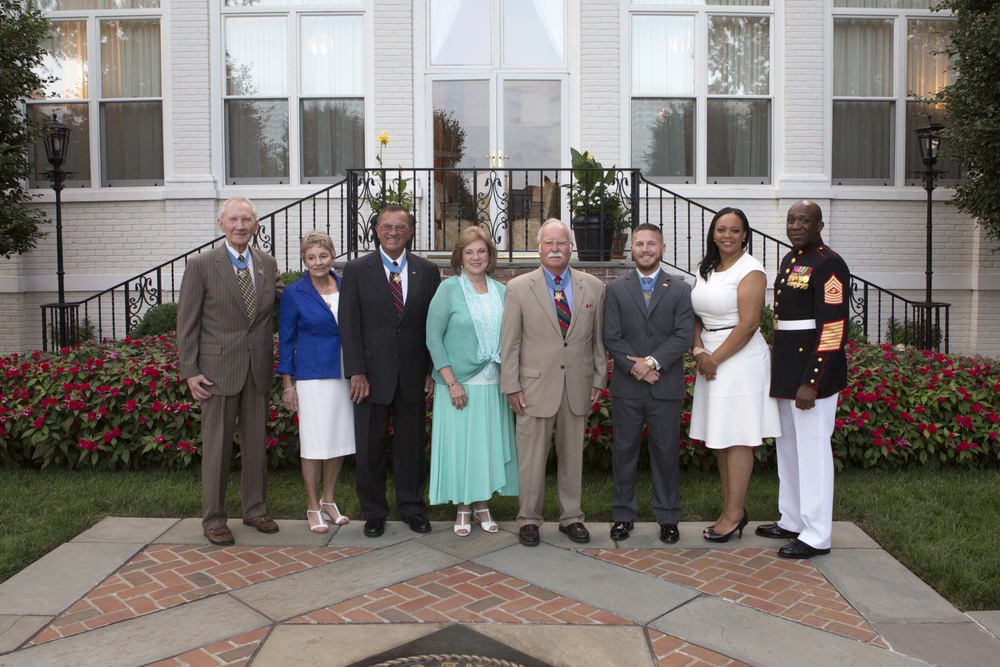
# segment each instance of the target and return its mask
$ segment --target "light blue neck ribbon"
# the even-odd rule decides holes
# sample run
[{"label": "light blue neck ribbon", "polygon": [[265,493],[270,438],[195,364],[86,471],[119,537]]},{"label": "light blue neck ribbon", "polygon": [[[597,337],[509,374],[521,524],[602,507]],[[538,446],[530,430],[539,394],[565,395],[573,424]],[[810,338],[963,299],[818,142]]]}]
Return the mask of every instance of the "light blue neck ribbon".
[{"label": "light blue neck ribbon", "polygon": [[486,363],[483,372],[484,377],[491,380],[496,376],[497,366],[500,362],[500,331],[501,315],[503,306],[499,291],[489,278],[486,279],[487,293],[485,301],[480,295],[464,272],[459,275],[459,280],[474,327],[478,343],[476,363]]},{"label": "light blue neck ribbon", "polygon": [[382,262],[386,269],[392,273],[401,273],[404,271],[407,261],[407,255],[405,251],[396,262],[397,262],[398,266],[393,266],[393,262],[382,250],[379,251]]}]

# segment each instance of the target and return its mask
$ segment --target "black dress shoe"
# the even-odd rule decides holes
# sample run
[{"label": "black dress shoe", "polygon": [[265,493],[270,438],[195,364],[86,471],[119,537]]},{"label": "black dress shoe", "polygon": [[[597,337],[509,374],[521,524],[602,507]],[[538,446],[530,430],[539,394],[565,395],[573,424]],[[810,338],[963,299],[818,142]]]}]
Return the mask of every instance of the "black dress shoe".
[{"label": "black dress shoe", "polygon": [[567,535],[571,541],[578,543],[588,543],[590,540],[589,532],[581,521],[564,526],[560,525],[559,527],[559,531]]},{"label": "black dress shoe", "polygon": [[776,523],[764,524],[760,525],[755,530],[755,534],[762,537],[771,538],[777,538],[781,539],[788,538],[797,538],[799,533],[787,530],[781,527]]},{"label": "black dress shoe", "polygon": [[633,522],[615,522],[610,531],[610,536],[612,540],[618,541],[627,539],[634,526]]},{"label": "black dress shoe", "polygon": [[384,534],[386,518],[373,518],[367,520],[364,527],[364,532],[365,536],[375,538]]},{"label": "black dress shoe", "polygon": [[679,541],[679,532],[677,524],[661,524],[660,539],[663,543],[673,544]]},{"label": "black dress shoe", "polygon": [[430,522],[427,519],[424,514],[416,514],[405,519],[412,531],[419,533],[428,533],[432,530]]},{"label": "black dress shoe", "polygon": [[784,558],[801,559],[808,558],[818,555],[830,554],[830,548],[820,549],[814,547],[797,539],[795,539],[783,546],[778,551],[778,555]]},{"label": "black dress shoe", "polygon": [[539,546],[540,541],[539,531],[538,526],[530,524],[524,524],[519,530],[519,541],[521,545],[529,547]]}]

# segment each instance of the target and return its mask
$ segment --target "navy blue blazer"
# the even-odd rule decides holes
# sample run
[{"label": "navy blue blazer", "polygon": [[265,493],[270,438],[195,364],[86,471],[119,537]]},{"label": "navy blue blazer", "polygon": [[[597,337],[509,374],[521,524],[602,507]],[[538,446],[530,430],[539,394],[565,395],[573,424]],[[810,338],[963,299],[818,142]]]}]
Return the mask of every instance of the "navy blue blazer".
[{"label": "navy blue blazer", "polygon": [[[286,288],[282,296],[279,315],[279,363],[276,372],[283,375],[292,375],[298,380],[341,378],[341,349],[340,332],[335,318],[330,308],[315,288],[307,274]],[[339,287],[342,280],[331,271]]]}]

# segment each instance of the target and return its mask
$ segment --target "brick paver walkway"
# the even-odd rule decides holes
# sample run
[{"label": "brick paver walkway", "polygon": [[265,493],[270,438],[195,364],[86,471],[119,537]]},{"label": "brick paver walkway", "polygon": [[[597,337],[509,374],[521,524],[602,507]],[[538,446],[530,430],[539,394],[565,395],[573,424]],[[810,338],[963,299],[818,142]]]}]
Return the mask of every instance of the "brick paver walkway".
[{"label": "brick paver walkway", "polygon": [[843,636],[885,647],[885,643],[873,628],[825,578],[811,561],[781,559],[773,549],[757,548],[737,549],[581,549],[581,553],[733,601],[746,606]]}]

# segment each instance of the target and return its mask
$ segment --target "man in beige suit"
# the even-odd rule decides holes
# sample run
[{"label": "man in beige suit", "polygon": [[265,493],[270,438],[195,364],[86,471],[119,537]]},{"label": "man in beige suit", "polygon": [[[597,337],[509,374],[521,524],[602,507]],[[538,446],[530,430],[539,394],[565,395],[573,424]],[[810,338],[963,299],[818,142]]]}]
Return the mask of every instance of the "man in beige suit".
[{"label": "man in beige suit", "polygon": [[216,224],[225,235],[225,245],[195,257],[186,268],[179,297],[177,330],[181,378],[186,381],[194,399],[201,402],[202,470],[202,505],[204,534],[213,545],[229,545],[235,543],[224,510],[234,432],[238,423],[242,464],[241,491],[243,523],[265,533],[278,532],[278,524],[266,513],[266,426],[268,399],[273,379],[274,351],[272,309],[284,286],[273,257],[249,246],[258,225],[257,211],[250,199],[235,197],[224,204]]},{"label": "man in beige suit", "polygon": [[548,219],[538,232],[538,248],[542,267],[508,281],[501,330],[501,388],[517,416],[516,433],[520,484],[519,541],[524,546],[538,546],[545,490],[545,469],[554,428],[558,461],[558,495],[561,512],[559,530],[579,544],[590,541],[581,507],[582,457],[586,417],[606,383],[606,354],[602,340],[604,285],[599,279],[569,267],[572,245],[568,228],[559,220]]}]

